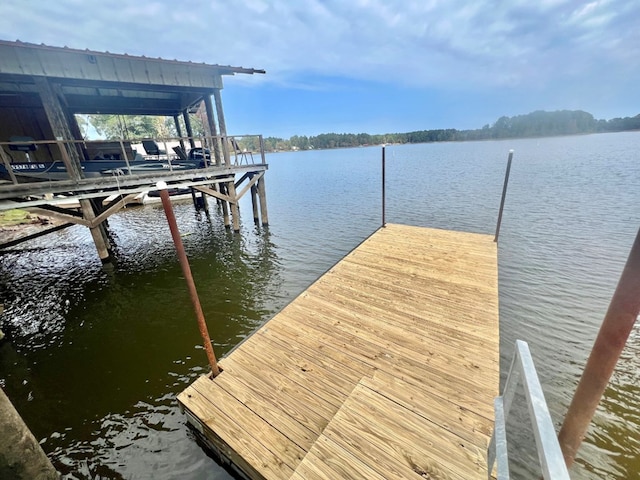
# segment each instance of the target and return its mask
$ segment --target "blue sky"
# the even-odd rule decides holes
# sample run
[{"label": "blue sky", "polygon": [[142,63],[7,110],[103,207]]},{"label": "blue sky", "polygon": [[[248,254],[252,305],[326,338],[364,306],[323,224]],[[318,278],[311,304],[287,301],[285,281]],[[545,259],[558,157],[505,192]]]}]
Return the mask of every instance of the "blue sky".
[{"label": "blue sky", "polygon": [[509,1],[411,0],[102,0],[3,0],[0,4],[0,38],[50,45],[266,69],[267,75],[226,77],[223,99],[229,133],[287,137],[332,132],[392,133],[435,128],[479,128],[503,115],[511,116],[537,110],[583,109],[602,119],[638,115],[640,104],[640,0],[513,0]]}]

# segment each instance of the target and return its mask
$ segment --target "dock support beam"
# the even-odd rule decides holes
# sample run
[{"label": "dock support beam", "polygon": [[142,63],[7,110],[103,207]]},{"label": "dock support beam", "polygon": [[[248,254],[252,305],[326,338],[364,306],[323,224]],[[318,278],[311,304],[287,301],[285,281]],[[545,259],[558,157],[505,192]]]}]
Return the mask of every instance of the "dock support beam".
[{"label": "dock support beam", "polygon": [[264,174],[257,183],[258,195],[260,204],[260,208],[262,220],[262,226],[268,226],[269,222],[268,218],[268,214],[266,194],[266,189],[264,177]]},{"label": "dock support beam", "polygon": [[62,157],[69,176],[73,180],[77,180],[83,178],[83,174],[80,163],[80,157],[77,147],[72,143],[63,144],[62,141],[73,141],[74,137],[68,124],[68,119],[67,114],[53,88],[46,77],[34,76],[33,80],[42,101],[43,106],[54,135],[58,142]]},{"label": "dock support beam", "polygon": [[578,450],[619,358],[640,312],[640,230],[639,230],[600,329],[560,431],[559,442],[568,468],[572,465]]},{"label": "dock support beam", "polygon": [[230,203],[231,207],[231,213],[233,226],[233,230],[236,232],[240,231],[239,212],[238,200],[236,193],[235,185],[233,181],[227,183],[227,188],[228,195],[233,201]]},{"label": "dock support beam", "polygon": [[[230,229],[231,225],[230,217],[229,212],[229,204],[226,200],[221,200],[222,207],[223,213],[223,219],[225,228]],[[229,193],[226,185],[222,183],[219,184],[219,189],[222,194],[229,195]]]},{"label": "dock support beam", "polygon": [[[250,193],[251,197],[253,217],[254,218],[254,222],[257,226],[259,224],[260,220],[258,205],[258,190],[255,184],[251,186]],[[252,179],[254,175],[251,175],[250,178]]]},{"label": "dock support beam", "polygon": [[[221,141],[226,141],[227,133],[226,124],[220,91],[220,89],[214,89],[213,93],[220,132],[220,134],[224,139]],[[228,166],[230,166],[230,156],[229,147],[223,148],[224,158],[224,163]]]},{"label": "dock support beam", "polygon": [[0,388],[0,430],[2,434],[0,438],[0,478],[8,478],[20,480],[38,479],[43,480],[52,480],[60,478],[58,474],[34,436],[28,428],[4,392]]},{"label": "dock support beam", "polygon": [[[102,262],[105,263],[109,262],[111,258],[110,253],[110,243],[103,225],[102,223],[94,227],[90,227],[90,231],[99,256]],[[81,207],[84,219],[91,222],[96,218],[95,212],[89,199],[81,199],[79,202]]]},{"label": "dock support beam", "polygon": [[214,154],[216,166],[220,166],[225,163],[221,150],[221,146],[218,140],[217,136],[218,136],[212,101],[210,95],[205,95],[203,98],[205,106],[208,125],[214,144],[209,147],[214,150]]},{"label": "dock support beam", "polygon": [[183,111],[183,118],[187,132],[188,138],[189,138],[190,148],[193,149],[196,147],[195,140],[193,135],[193,131],[189,114],[188,110],[184,110],[186,111]]}]

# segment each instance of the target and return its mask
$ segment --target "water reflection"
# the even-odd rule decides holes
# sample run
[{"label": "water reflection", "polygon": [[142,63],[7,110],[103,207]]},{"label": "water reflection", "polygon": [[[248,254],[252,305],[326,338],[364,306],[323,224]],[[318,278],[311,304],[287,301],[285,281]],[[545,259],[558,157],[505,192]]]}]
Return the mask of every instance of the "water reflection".
[{"label": "water reflection", "polygon": [[[9,396],[59,468],[69,478],[133,478],[155,472],[153,478],[191,478],[226,478],[226,472],[216,465],[191,440],[175,402],[175,395],[204,371],[206,361],[193,310],[162,209],[146,206],[111,217],[110,225],[116,250],[116,263],[110,268],[102,269],[87,231],[73,226],[52,242],[50,237],[39,247],[1,257],[1,294],[6,306],[3,328],[10,340],[0,346],[0,377]],[[189,203],[174,207],[216,353],[222,356],[269,316],[275,307],[271,300],[281,285],[278,256],[267,230],[244,226],[240,236],[227,231],[218,216],[195,215]],[[211,470],[213,476],[202,476],[202,470]],[[159,454],[171,449],[171,455]]]},{"label": "water reflection", "polygon": [[[227,473],[204,454],[190,436],[172,398],[203,371],[207,361],[161,207],[132,208],[109,219],[119,260],[111,271],[102,268],[87,230],[75,226],[48,238],[33,240],[19,253],[0,256],[0,295],[8,309],[2,317],[9,341],[0,343],[0,382],[61,470],[71,478],[228,478]],[[565,412],[640,223],[637,155],[640,133],[629,133],[546,139],[395,146],[387,148],[387,221],[493,234],[508,150],[516,149],[499,244],[501,366],[505,377],[516,339],[527,339],[557,428]],[[248,196],[241,201],[241,235],[227,233],[214,203],[209,217],[196,214],[189,203],[174,206],[217,354],[226,352],[380,226],[380,148],[358,149],[271,155],[267,184],[271,225],[268,230],[254,227]],[[638,473],[640,334],[636,326],[571,474],[575,479],[630,478]],[[534,478],[535,457],[529,457],[531,435],[524,430],[524,445],[511,456],[521,461],[514,478]],[[516,410],[512,419],[516,426],[525,421]]]}]

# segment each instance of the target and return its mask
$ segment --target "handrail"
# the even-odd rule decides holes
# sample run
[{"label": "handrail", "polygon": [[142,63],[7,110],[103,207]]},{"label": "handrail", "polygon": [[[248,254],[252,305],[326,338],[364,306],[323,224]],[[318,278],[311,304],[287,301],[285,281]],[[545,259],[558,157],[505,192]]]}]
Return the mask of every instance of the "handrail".
[{"label": "handrail", "polygon": [[488,478],[491,479],[494,465],[496,462],[498,480],[509,480],[509,469],[507,449],[506,424],[513,398],[521,378],[528,406],[529,414],[535,437],[538,456],[542,471],[543,478],[547,480],[570,480],[568,472],[537,374],[527,343],[517,339],[515,352],[504,389],[502,395],[496,398],[494,403],[495,413],[495,429],[487,452],[488,464]]},{"label": "handrail", "polygon": [[[23,138],[9,142],[0,141],[0,168],[13,185],[26,185],[28,180],[19,180],[17,176],[32,177],[34,182],[45,180],[53,182],[68,180],[77,180],[83,175],[79,173],[86,164],[76,165],[68,156],[67,148],[77,148],[82,162],[91,162],[95,159],[104,159],[123,162],[121,170],[130,176],[137,175],[132,168],[132,163],[137,159],[131,145],[138,146],[144,141],[151,140],[162,149],[155,155],[147,155],[145,160],[161,161],[169,173],[174,171],[177,163],[184,162],[182,167],[193,160],[202,160],[202,167],[235,167],[257,165],[265,165],[264,142],[262,135],[209,135],[200,137],[168,137],[100,140],[34,140]],[[171,144],[188,141],[193,141],[196,146],[192,157],[182,160],[178,154],[169,153]],[[27,149],[36,151],[37,155],[19,161],[4,148],[21,153]],[[224,158],[218,158],[216,147],[221,144]],[[78,170],[75,176],[68,171]],[[50,171],[58,172],[54,178]],[[253,153],[261,155],[254,159]],[[214,152],[216,157],[213,162]]]}]

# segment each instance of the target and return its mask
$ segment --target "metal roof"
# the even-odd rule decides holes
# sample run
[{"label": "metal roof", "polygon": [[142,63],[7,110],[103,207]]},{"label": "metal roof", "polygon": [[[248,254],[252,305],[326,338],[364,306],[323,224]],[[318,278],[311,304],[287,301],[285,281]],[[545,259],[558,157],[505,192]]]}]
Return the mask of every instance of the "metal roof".
[{"label": "metal roof", "polygon": [[222,88],[222,75],[266,73],[258,69],[191,62],[68,48],[0,40],[0,108],[21,108],[40,103],[33,77],[47,77],[57,84],[65,98],[67,107],[71,113],[132,114],[149,115],[176,115],[216,89]]}]

